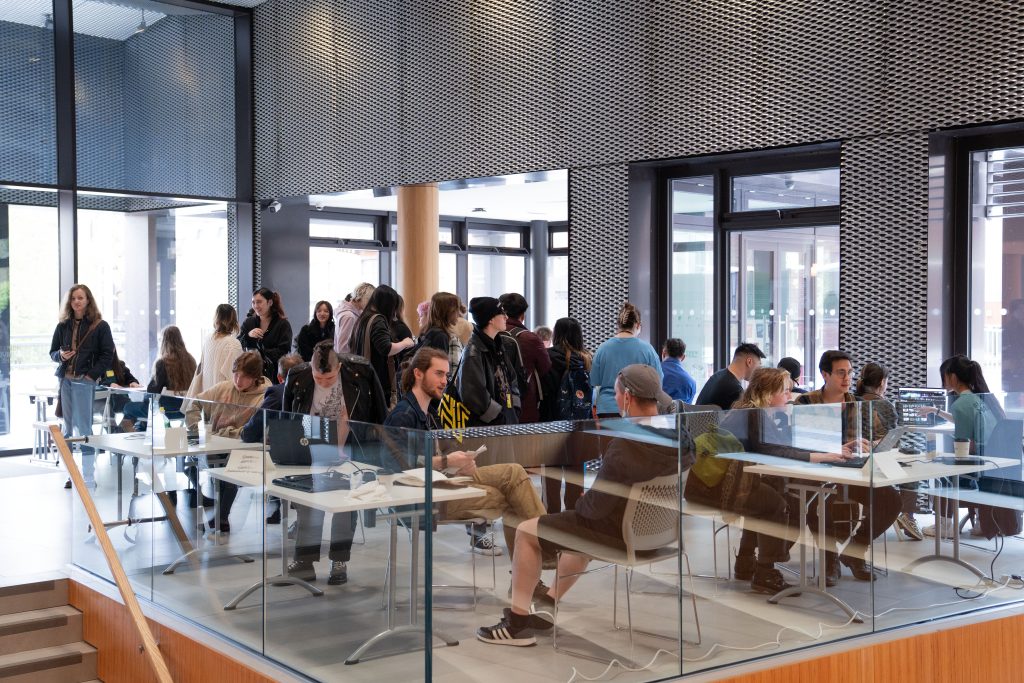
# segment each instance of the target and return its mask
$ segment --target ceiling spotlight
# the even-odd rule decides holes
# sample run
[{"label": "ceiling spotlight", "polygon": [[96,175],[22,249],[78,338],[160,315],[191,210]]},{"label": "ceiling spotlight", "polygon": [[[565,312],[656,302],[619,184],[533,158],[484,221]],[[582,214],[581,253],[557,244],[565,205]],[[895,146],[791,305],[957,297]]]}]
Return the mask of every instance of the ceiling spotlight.
[{"label": "ceiling spotlight", "polygon": [[471,210],[471,212],[478,212],[483,213],[481,212],[486,212],[486,209],[482,207],[476,207]]},{"label": "ceiling spotlight", "polygon": [[144,8],[141,12],[141,20],[134,32],[135,35],[145,32],[147,29],[147,25],[145,19]]},{"label": "ceiling spotlight", "polygon": [[318,211],[323,211],[325,207],[324,203],[323,202],[319,202],[315,204],[315,210]]},{"label": "ceiling spotlight", "polygon": [[44,19],[43,28],[48,30],[52,30],[54,25],[53,20],[52,14],[46,13],[44,15]]},{"label": "ceiling spotlight", "polygon": [[269,203],[268,208],[273,213],[279,212],[282,206],[279,201],[275,199]]}]

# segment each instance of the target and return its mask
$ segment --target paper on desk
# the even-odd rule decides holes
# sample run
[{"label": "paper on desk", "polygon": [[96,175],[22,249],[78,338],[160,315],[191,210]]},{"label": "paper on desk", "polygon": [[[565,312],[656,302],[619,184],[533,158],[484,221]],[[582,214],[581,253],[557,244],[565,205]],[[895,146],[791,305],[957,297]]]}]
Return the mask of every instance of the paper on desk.
[{"label": "paper on desk", "polygon": [[385,486],[376,481],[368,481],[358,487],[350,493],[350,498],[368,502],[383,501],[387,501],[392,499]]},{"label": "paper on desk", "polygon": [[225,473],[236,474],[261,474],[274,471],[275,467],[268,454],[256,449],[237,449],[230,452],[228,461],[225,467]]}]

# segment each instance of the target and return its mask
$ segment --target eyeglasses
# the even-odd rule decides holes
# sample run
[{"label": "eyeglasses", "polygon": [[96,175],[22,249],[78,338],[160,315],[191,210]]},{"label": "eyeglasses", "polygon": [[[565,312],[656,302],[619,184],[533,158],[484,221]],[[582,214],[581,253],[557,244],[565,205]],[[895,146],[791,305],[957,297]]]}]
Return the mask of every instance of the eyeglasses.
[{"label": "eyeglasses", "polygon": [[839,378],[846,378],[855,379],[855,373],[851,370],[838,370],[831,373],[827,373],[834,375]]}]

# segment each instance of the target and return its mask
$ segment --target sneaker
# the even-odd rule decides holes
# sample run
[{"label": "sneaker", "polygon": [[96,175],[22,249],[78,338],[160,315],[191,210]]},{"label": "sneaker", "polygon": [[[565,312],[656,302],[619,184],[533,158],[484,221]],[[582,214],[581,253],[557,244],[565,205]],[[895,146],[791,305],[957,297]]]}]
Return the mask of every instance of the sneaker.
[{"label": "sneaker", "polygon": [[841,570],[838,556],[833,552],[826,552],[825,581],[826,587],[835,587],[839,582],[841,574]]},{"label": "sneaker", "polygon": [[71,489],[72,487],[72,481],[69,477],[64,484],[64,489]]},{"label": "sneaker", "polygon": [[[508,616],[503,616],[502,620],[493,626],[479,628],[477,632],[477,639],[486,643],[520,647],[532,646],[536,644],[533,627],[529,626],[532,622],[531,615],[516,615],[509,611]],[[519,626],[513,625],[513,620],[522,622]]]},{"label": "sneaker", "polygon": [[493,544],[490,534],[486,534],[477,537],[474,542],[473,547],[473,552],[483,555],[488,555],[499,556],[503,555],[503,551],[500,547]]},{"label": "sneaker", "polygon": [[946,539],[952,539],[954,534],[954,526],[955,522],[952,519],[943,517],[938,517],[938,526],[942,528],[937,532],[937,525],[931,525],[923,529],[923,533],[925,536],[934,537],[939,533],[941,533],[941,538]]},{"label": "sneaker", "polygon": [[327,583],[329,585],[341,585],[347,583],[348,579],[347,574],[347,567],[345,562],[341,561],[332,561],[330,573]]},{"label": "sneaker", "polygon": [[287,566],[287,573],[289,577],[297,578],[309,582],[316,582],[316,576],[315,569],[312,562],[307,560],[295,560]]},{"label": "sneaker", "polygon": [[842,564],[847,566],[850,570],[855,579],[862,581],[875,581],[876,575],[871,566],[864,559],[841,555],[839,558]]},{"label": "sneaker", "polygon": [[532,597],[534,602],[538,603],[546,607],[554,608],[555,604],[555,600],[548,594],[549,588],[541,581],[539,581],[534,589]]},{"label": "sneaker", "polygon": [[[534,613],[529,615],[530,619],[529,627],[536,632],[546,632],[552,629],[555,624],[539,614]],[[503,609],[503,620],[507,621],[511,619],[512,609],[507,607]]]},{"label": "sneaker", "polygon": [[972,527],[969,533],[970,537],[977,538],[986,538],[986,535],[980,525],[972,526]]},{"label": "sneaker", "polygon": [[793,586],[784,580],[782,573],[775,566],[765,567],[757,566],[751,580],[751,587],[754,591],[773,595]]},{"label": "sneaker", "polygon": [[742,555],[736,557],[734,568],[734,575],[737,580],[744,581],[749,581],[753,579],[755,574],[755,566],[756,564],[754,555]]},{"label": "sneaker", "polygon": [[896,519],[896,523],[899,529],[903,531],[904,535],[911,540],[920,541],[924,539],[924,535],[914,517],[906,513],[900,513]]},{"label": "sneaker", "polygon": [[273,525],[280,524],[281,520],[281,514],[279,506],[273,513],[266,518],[266,524]]}]

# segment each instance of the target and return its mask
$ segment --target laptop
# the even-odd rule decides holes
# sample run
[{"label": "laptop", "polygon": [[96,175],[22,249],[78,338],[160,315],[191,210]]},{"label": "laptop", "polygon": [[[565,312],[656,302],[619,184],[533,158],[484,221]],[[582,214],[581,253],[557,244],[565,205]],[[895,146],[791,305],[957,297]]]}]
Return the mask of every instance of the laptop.
[{"label": "laptop", "polygon": [[[883,438],[875,445],[874,452],[878,453],[892,450],[898,447],[901,438],[908,429],[902,426],[897,426],[887,432]],[[869,462],[870,456],[864,455],[838,462],[829,463],[833,466],[849,468],[862,468]]]},{"label": "laptop", "polygon": [[273,483],[280,486],[305,492],[314,493],[328,492],[340,490],[350,490],[350,479],[348,475],[335,471],[330,471],[323,473],[289,475],[274,479]]},{"label": "laptop", "polygon": [[933,414],[921,416],[917,410],[922,407],[933,407],[943,411],[947,409],[948,392],[944,389],[923,387],[919,388],[911,387],[907,388],[900,388],[897,393],[897,399],[895,403],[898,415],[899,424],[917,426],[935,426],[937,417]]}]

